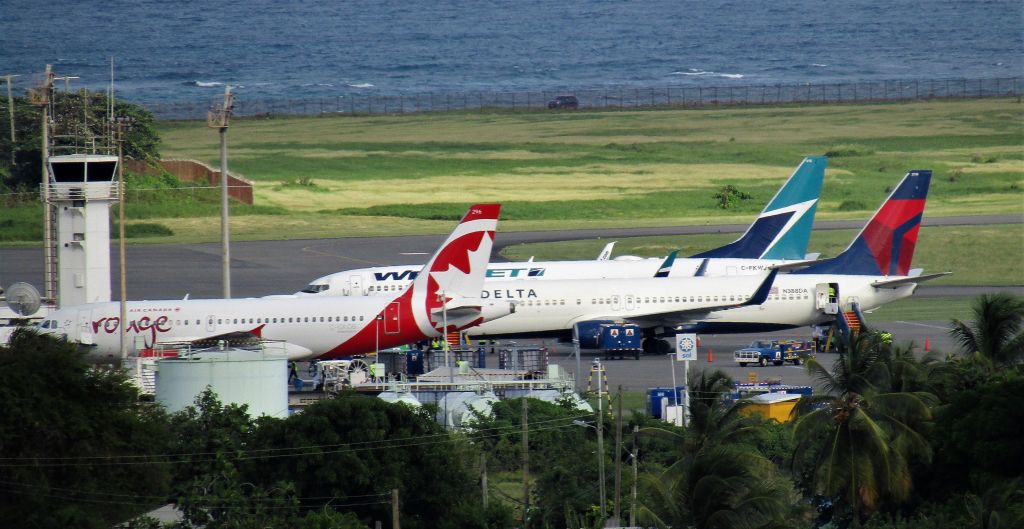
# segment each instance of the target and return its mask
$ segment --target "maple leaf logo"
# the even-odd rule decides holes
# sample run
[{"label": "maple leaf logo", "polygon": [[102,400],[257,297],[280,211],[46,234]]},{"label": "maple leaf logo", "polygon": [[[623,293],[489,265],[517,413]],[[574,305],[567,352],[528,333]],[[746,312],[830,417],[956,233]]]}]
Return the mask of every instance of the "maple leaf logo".
[{"label": "maple leaf logo", "polygon": [[[447,269],[429,272],[430,279],[428,283],[431,287],[428,296],[428,309],[434,309],[441,308],[444,303],[453,299],[453,294],[471,295],[478,292],[482,288],[483,274],[472,275],[474,270],[480,270],[486,267],[489,261],[489,245],[484,244],[484,237],[490,237],[485,233],[475,249],[465,249],[468,268],[464,271],[457,266],[454,261],[448,263]],[[441,330],[444,323],[442,313],[438,312],[431,315],[431,322],[437,330]]]}]

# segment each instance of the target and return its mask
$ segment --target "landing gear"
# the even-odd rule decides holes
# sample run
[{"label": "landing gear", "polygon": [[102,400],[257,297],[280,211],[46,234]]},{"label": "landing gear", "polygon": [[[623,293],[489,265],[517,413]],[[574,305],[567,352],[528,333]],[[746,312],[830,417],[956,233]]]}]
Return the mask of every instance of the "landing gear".
[{"label": "landing gear", "polygon": [[667,340],[650,337],[643,339],[642,346],[644,354],[655,355],[669,355],[672,349],[672,344]]}]

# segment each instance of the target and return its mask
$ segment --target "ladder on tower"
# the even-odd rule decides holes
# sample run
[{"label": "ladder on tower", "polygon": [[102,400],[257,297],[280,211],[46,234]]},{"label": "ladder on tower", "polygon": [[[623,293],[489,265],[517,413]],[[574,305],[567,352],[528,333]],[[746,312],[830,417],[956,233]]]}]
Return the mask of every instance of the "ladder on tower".
[{"label": "ladder on tower", "polygon": [[57,303],[57,293],[59,277],[58,268],[58,248],[57,231],[54,207],[50,204],[49,197],[44,197],[43,201],[45,218],[44,227],[44,298],[52,303]]}]

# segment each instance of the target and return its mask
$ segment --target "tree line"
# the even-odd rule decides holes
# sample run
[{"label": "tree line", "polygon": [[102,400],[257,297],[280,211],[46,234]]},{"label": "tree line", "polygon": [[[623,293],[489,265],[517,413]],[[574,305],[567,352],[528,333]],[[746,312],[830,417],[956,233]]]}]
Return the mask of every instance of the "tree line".
[{"label": "tree line", "polygon": [[[391,527],[392,489],[397,489],[402,528],[600,528],[598,457],[611,469],[637,464],[637,479],[627,470],[615,488],[615,471],[606,472],[607,506],[619,501],[623,526],[630,517],[642,527],[732,528],[736,527],[1001,528],[1024,527],[1024,448],[1018,434],[1024,411],[1016,402],[1024,392],[1024,299],[999,293],[975,299],[973,321],[952,321],[951,329],[960,349],[953,355],[919,354],[912,345],[894,345],[871,331],[844,342],[830,367],[820,358],[806,362],[821,391],[801,401],[793,421],[783,424],[740,413],[742,404],[726,399],[733,382],[721,371],[699,371],[688,380],[692,394],[688,427],[673,427],[638,412],[621,422],[622,443],[606,442],[599,453],[595,429],[577,423],[600,420],[611,441],[619,424],[608,414],[586,416],[569,406],[515,398],[501,402],[466,431],[446,431],[436,423],[430,409],[413,409],[350,393],[319,402],[288,418],[249,417],[244,407],[221,403],[211,391],[198,396],[194,406],[173,415],[142,399],[121,370],[90,367],[71,345],[25,330],[17,331],[0,356],[0,527],[161,527],[143,513],[172,502],[183,516],[173,527],[238,528],[260,527],[345,528]],[[528,415],[529,497],[523,497],[524,408]]]}]

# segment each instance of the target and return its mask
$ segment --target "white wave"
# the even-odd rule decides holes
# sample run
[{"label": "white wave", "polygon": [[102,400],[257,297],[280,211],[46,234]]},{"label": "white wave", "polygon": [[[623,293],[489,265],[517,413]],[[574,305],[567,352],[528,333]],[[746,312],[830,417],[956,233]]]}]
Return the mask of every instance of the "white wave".
[{"label": "white wave", "polygon": [[196,80],[198,81],[194,81],[194,85],[198,87],[212,87],[223,86],[223,82],[208,82],[200,81]]},{"label": "white wave", "polygon": [[374,85],[370,83],[358,83],[354,84],[348,84],[349,87],[356,88],[372,88],[376,85]]},{"label": "white wave", "polygon": [[745,77],[745,74],[726,73],[722,73],[691,68],[687,71],[679,71],[671,72],[671,75],[698,76],[708,76],[735,79],[741,79]]},{"label": "white wave", "polygon": [[811,66],[818,67],[827,67],[828,65],[829,64],[816,63],[812,63]]}]

